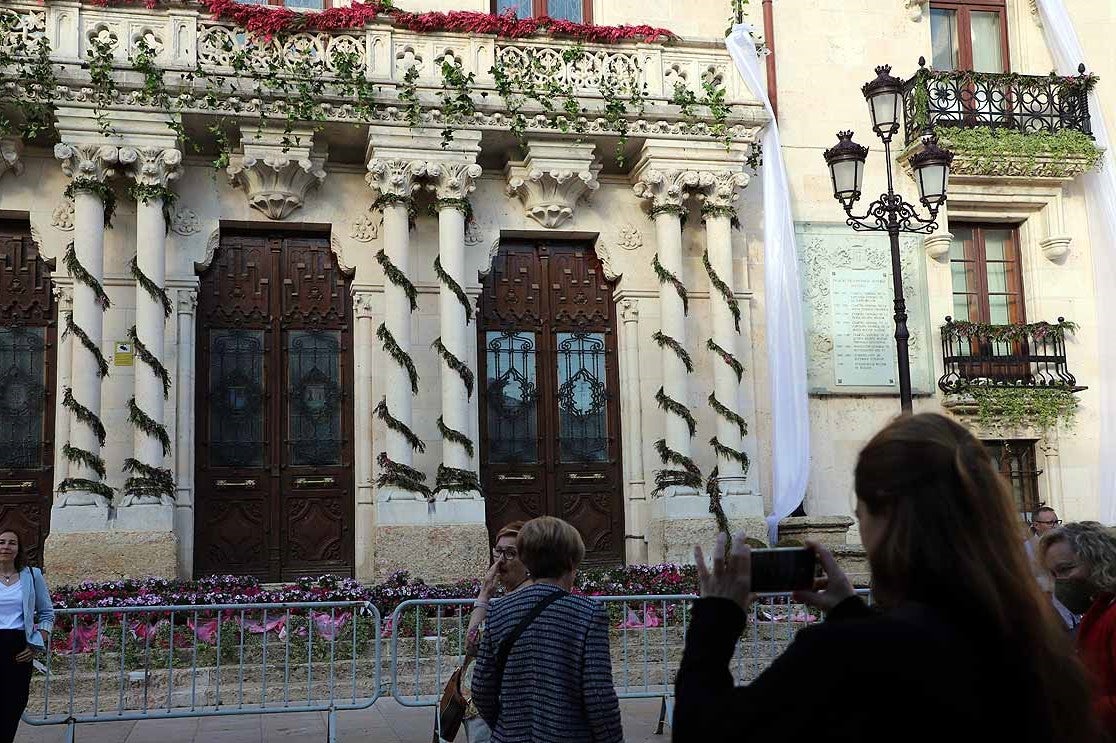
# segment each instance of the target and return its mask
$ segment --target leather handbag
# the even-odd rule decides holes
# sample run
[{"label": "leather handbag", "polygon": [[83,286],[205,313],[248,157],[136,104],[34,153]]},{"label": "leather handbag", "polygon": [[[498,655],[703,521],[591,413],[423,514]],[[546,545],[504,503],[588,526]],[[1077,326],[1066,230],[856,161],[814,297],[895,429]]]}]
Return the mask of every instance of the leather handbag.
[{"label": "leather handbag", "polygon": [[467,707],[467,702],[461,690],[462,677],[465,667],[453,671],[446,684],[438,706],[438,713],[437,726],[434,732],[432,743],[438,743],[442,740],[453,742],[460,729]]}]

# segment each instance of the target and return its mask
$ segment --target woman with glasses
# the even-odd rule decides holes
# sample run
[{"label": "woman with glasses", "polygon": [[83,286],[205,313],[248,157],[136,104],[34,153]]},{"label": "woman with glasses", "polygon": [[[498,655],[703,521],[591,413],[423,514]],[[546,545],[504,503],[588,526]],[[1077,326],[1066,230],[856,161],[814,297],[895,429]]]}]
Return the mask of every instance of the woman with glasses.
[{"label": "woman with glasses", "polygon": [[1079,625],[1077,637],[1078,653],[1089,672],[1093,683],[1093,709],[1112,736],[1116,736],[1116,536],[1111,529],[1096,522],[1072,523],[1044,534],[1039,548],[1042,561],[1054,579],[1054,595],[1072,612],[1084,615]]},{"label": "woman with glasses", "polygon": [[[516,521],[506,525],[498,532],[492,554],[493,564],[483,578],[480,591],[474,605],[466,637],[466,653],[462,671],[463,691],[471,688],[471,675],[468,670],[476,657],[484,624],[491,600],[500,590],[506,595],[529,583],[528,570],[518,556],[517,539],[524,522]],[[471,695],[466,691],[468,705],[463,723],[468,743],[488,743],[491,738],[491,732],[472,702]]]}]

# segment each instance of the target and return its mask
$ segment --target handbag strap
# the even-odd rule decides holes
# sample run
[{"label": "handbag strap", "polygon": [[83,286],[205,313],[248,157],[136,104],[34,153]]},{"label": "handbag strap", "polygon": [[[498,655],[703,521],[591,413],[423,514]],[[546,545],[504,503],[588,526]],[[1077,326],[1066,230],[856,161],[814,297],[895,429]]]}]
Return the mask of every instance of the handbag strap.
[{"label": "handbag strap", "polygon": [[522,634],[535,619],[549,606],[569,594],[563,590],[558,590],[552,592],[537,603],[510,633],[500,643],[497,650],[494,680],[494,687],[497,692],[497,707],[499,706],[498,697],[502,684],[506,664],[513,646]]}]

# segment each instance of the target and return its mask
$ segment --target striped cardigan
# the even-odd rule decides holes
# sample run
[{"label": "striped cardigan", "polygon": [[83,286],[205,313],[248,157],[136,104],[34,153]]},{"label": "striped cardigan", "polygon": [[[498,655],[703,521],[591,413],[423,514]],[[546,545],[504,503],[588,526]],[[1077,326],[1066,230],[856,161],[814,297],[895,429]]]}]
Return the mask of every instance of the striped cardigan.
[{"label": "striped cardigan", "polygon": [[520,636],[510,653],[500,689],[496,688],[496,655],[500,642],[509,635],[535,604],[550,592],[561,590],[550,584],[528,586],[493,604],[479,650],[472,685],[473,702],[493,732],[492,743],[620,743],[623,739],[619,706],[612,679],[607,617],[603,607],[584,597],[569,595],[548,606]]}]

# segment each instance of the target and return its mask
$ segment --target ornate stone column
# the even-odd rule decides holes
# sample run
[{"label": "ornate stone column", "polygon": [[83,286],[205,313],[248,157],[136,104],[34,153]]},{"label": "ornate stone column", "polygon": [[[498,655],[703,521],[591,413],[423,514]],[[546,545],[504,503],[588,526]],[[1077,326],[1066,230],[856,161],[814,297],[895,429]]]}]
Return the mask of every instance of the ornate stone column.
[{"label": "ornate stone column", "polygon": [[714,389],[708,401],[716,414],[716,435],[709,441],[718,458],[715,473],[710,476],[723,495],[738,495],[747,492],[745,482],[749,461],[743,447],[743,440],[747,433],[747,424],[740,412],[740,387],[744,368],[737,355],[742,312],[735,294],[732,240],[732,225],[737,219],[734,203],[738,197],[737,189],[747,185],[749,177],[741,171],[718,171],[709,176],[710,181],[703,192],[702,214],[705,225],[706,248],[702,259],[709,279],[712,322],[712,336],[705,344],[710,353],[714,379]]},{"label": "ornate stone column", "polygon": [[55,146],[55,155],[71,182],[67,190],[74,198],[74,241],[65,253],[64,264],[73,283],[73,312],[65,318],[65,332],[76,341],[72,350],[71,388],[63,391],[62,403],[72,415],[68,442],[62,450],[69,463],[69,475],[57,487],[62,495],[54,507],[51,518],[52,532],[103,530],[114,491],[104,482],[105,466],[101,453],[107,435],[101,419],[101,379],[110,372],[101,348],[103,340],[103,314],[111,304],[103,286],[104,229],[115,199],[105,182],[115,174],[118,161],[118,147],[103,145],[75,145],[60,143]]},{"label": "ornate stone column", "polygon": [[433,346],[442,359],[441,382],[442,415],[438,422],[443,439],[443,460],[438,470],[435,494],[445,491],[447,498],[480,498],[480,487],[473,460],[476,449],[470,436],[469,405],[476,382],[475,370],[469,366],[469,327],[472,320],[473,308],[464,290],[465,223],[472,210],[466,197],[475,189],[475,179],[481,175],[481,167],[474,163],[439,163],[430,164],[429,173],[433,180],[439,223],[439,254],[435,261],[435,271],[441,283],[439,299],[440,333]]},{"label": "ornate stone column", "polygon": [[671,496],[695,494],[702,484],[702,476],[691,457],[691,440],[696,434],[696,422],[689,408],[689,375],[693,370],[692,360],[686,348],[686,323],[688,303],[683,264],[681,221],[686,212],[687,187],[699,185],[699,173],[689,170],[664,171],[648,168],[641,171],[634,186],[636,195],[650,201],[650,214],[655,223],[658,249],[652,264],[660,283],[659,295],[661,328],[653,337],[662,349],[662,386],[656,394],[656,401],[664,411],[665,438],[655,442],[664,468],[657,472],[655,492]]},{"label": "ornate stone column", "polygon": [[[136,357],[134,398],[128,401],[129,419],[136,428],[134,456],[125,460],[124,469],[129,476],[125,483],[123,506],[119,518],[128,518],[124,511],[135,505],[172,505],[176,494],[173,473],[162,464],[171,451],[171,440],[165,424],[164,402],[169,396],[171,385],[170,373],[163,363],[165,326],[174,309],[165,287],[165,237],[169,227],[163,214],[174,197],[167,185],[178,176],[182,155],[177,149],[123,147],[120,151],[120,160],[135,181],[130,190],[137,203],[136,243],[137,253],[131,263],[131,272],[136,281],[136,323],[128,332]],[[166,513],[166,530],[173,530],[172,511]]]},{"label": "ornate stone column", "polygon": [[353,343],[355,351],[354,368],[355,441],[354,457],[356,497],[355,520],[355,569],[357,579],[374,580],[374,548],[375,506],[373,486],[372,378],[375,335],[371,291],[353,290],[353,307],[355,322]]},{"label": "ornate stone column", "polygon": [[[54,489],[69,476],[69,461],[62,449],[68,444],[70,436],[71,413],[62,403],[66,390],[71,388],[72,360],[73,339],[70,334],[63,334],[58,341],[56,364],[55,444]],[[68,279],[63,279],[66,283],[55,283],[53,290],[58,305],[58,317],[65,319],[73,313],[73,288]]]},{"label": "ornate stone column", "polygon": [[417,309],[417,290],[409,277],[410,265],[409,225],[414,193],[420,186],[418,178],[426,172],[426,161],[420,160],[371,157],[368,163],[367,183],[378,195],[373,208],[383,213],[383,248],[375,255],[385,274],[385,320],[375,332],[385,354],[385,396],[377,405],[376,412],[387,428],[385,449],[376,457],[380,472],[377,483],[387,500],[431,497],[431,489],[424,483],[427,476],[413,467],[413,452],[425,450],[425,445],[412,429],[413,399],[419,392],[419,375],[410,353],[411,341],[411,313]]},{"label": "ornate stone column", "polygon": [[626,517],[626,557],[629,564],[647,563],[647,544],[645,535],[647,495],[643,456],[642,407],[640,360],[639,300],[634,298],[622,298],[619,303],[619,315],[622,323],[624,391],[623,427],[629,443],[625,456],[629,474],[627,493],[628,506]]},{"label": "ornate stone column", "polygon": [[179,575],[192,577],[193,564],[194,488],[194,435],[195,365],[196,361],[195,348],[196,327],[195,323],[198,294],[197,288],[178,289],[176,305],[176,339],[177,343],[175,388],[176,392],[175,451],[175,480],[176,488],[174,518],[174,529],[178,537],[178,565]]}]

